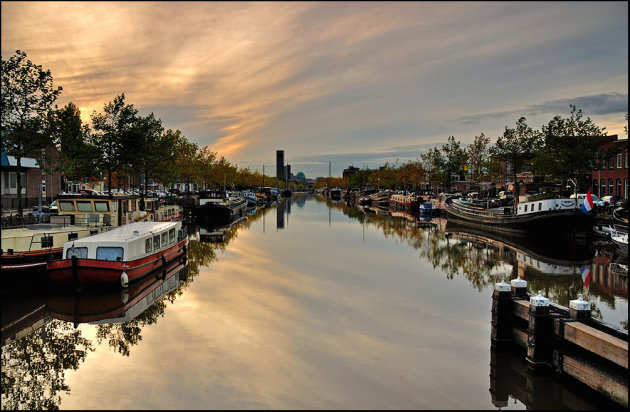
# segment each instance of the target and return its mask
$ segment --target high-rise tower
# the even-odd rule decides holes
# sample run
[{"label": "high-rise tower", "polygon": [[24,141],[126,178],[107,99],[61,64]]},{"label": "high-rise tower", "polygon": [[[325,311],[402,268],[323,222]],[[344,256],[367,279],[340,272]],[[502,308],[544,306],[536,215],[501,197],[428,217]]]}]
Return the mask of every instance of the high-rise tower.
[{"label": "high-rise tower", "polygon": [[277,150],[276,153],[276,176],[278,180],[284,181],[285,177],[284,176],[285,171],[284,170],[284,150]]}]

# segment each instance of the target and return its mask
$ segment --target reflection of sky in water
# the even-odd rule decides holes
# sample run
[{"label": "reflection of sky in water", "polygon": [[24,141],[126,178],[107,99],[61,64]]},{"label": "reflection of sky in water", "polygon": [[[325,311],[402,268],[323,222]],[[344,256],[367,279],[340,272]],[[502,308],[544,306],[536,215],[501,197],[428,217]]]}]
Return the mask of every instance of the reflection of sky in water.
[{"label": "reflection of sky in water", "polygon": [[[131,356],[123,357],[104,346],[89,355],[77,372],[66,372],[71,394],[64,397],[60,408],[167,409],[342,408],[493,409],[489,391],[491,285],[478,292],[462,275],[450,279],[418,255],[418,250],[394,238],[386,238],[379,228],[352,221],[334,208],[328,225],[328,208],[323,204],[308,200],[303,207],[293,207],[283,230],[277,230],[275,210],[253,223],[249,230],[242,230],[210,266],[201,268],[199,275],[156,324],[142,329],[142,341],[131,349]],[[91,325],[82,325],[83,332],[90,336]],[[522,403],[509,406],[522,409]]]}]

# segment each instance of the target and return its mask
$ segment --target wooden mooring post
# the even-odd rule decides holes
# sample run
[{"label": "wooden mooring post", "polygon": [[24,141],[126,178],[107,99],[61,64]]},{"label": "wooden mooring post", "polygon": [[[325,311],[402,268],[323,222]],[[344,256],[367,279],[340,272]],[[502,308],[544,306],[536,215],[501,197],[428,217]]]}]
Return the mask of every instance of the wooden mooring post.
[{"label": "wooden mooring post", "polygon": [[520,348],[519,353],[524,353],[528,371],[532,374],[555,374],[572,378],[591,388],[605,397],[624,407],[628,408],[628,335],[626,331],[592,318],[590,303],[584,300],[582,295],[570,302],[569,308],[553,304],[539,292],[536,296],[529,296],[526,292],[526,281],[519,278],[511,280],[511,285],[501,282],[496,284],[492,299],[491,344],[492,356],[511,348]]}]

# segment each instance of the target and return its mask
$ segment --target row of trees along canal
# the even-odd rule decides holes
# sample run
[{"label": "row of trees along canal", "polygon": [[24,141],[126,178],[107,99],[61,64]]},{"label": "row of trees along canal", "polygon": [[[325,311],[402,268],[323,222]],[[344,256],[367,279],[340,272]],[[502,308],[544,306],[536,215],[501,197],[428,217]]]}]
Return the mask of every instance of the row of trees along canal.
[{"label": "row of trees along canal", "polygon": [[161,120],[152,113],[142,117],[134,106],[126,102],[124,93],[114,98],[112,102],[104,104],[102,113],[92,112],[91,117],[91,126],[82,123],[81,114],[77,106],[71,102],[60,108],[54,103],[62,92],[62,86],[55,87],[50,70],[45,70],[28,59],[26,53],[18,50],[15,55],[1,62],[1,109],[2,151],[16,158],[18,214],[22,215],[22,181],[20,177],[21,159],[27,157],[37,159],[48,173],[60,173],[69,181],[84,181],[99,175],[106,177],[108,194],[114,188],[126,187],[129,181],[139,182],[144,179],[144,191],[150,181],[161,183],[167,188],[176,182],[196,183],[205,187],[220,187],[224,186],[240,188],[266,185],[277,186],[276,178],[263,176],[260,172],[238,167],[207,147],[201,148],[195,143],[188,141],[180,130],[164,129]]},{"label": "row of trees along canal", "polygon": [[[605,127],[598,126],[574,105],[570,105],[570,116],[566,118],[557,115],[538,131],[527,125],[525,117],[519,118],[514,128],[506,127],[502,135],[498,136],[494,144],[481,132],[469,146],[464,146],[453,136],[449,136],[446,144],[435,147],[420,155],[418,159],[400,165],[387,163],[382,167],[374,170],[362,169],[348,178],[329,178],[316,183],[316,187],[335,187],[369,186],[392,189],[416,188],[423,184],[439,185],[447,190],[452,186],[454,176],[469,181],[474,188],[480,182],[516,181],[516,174],[525,170],[544,177],[546,182],[564,184],[570,179],[578,183],[580,190],[589,186],[589,179],[585,178],[595,169],[619,152],[620,148],[616,146],[604,151],[599,137],[606,135]],[[512,164],[512,173],[506,176],[506,164]],[[627,124],[624,129],[627,136]]]}]

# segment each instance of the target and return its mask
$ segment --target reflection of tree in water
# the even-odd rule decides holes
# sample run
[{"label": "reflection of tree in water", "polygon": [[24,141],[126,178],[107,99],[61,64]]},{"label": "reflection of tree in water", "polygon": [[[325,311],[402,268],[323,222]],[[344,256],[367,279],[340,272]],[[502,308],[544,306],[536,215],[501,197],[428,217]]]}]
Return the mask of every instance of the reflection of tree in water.
[{"label": "reflection of tree in water", "polygon": [[457,274],[464,276],[476,289],[480,291],[489,284],[493,284],[505,279],[510,275],[511,269],[505,266],[505,252],[490,245],[481,245],[447,238],[445,233],[435,227],[418,227],[415,221],[410,221],[402,217],[371,214],[365,214],[359,209],[341,202],[326,201],[328,206],[340,210],[346,215],[368,225],[373,225],[383,232],[386,238],[392,238],[398,242],[405,242],[415,249],[420,251],[420,257],[426,258],[432,265],[434,269],[439,269],[446,273],[447,279],[452,279]]},{"label": "reflection of tree in water", "polygon": [[[479,291],[490,285],[503,281],[508,282],[518,276],[518,266],[515,249],[507,245],[499,245],[486,242],[451,237],[436,227],[417,227],[415,223],[400,217],[364,213],[358,208],[343,203],[324,200],[329,207],[340,210],[346,215],[365,224],[377,227],[385,236],[401,242],[405,241],[415,249],[420,251],[420,257],[429,261],[435,269],[439,269],[446,273],[448,280],[457,275],[463,276]],[[566,307],[581,294],[591,302],[592,317],[602,319],[602,311],[595,299],[589,299],[590,296],[597,297],[614,310],[616,306],[615,297],[604,290],[602,286],[592,282],[586,290],[580,274],[558,276],[540,272],[530,266],[524,266],[524,276],[528,283],[528,291],[533,294],[539,290],[553,302]],[[620,325],[627,330],[627,320]]]},{"label": "reflection of tree in water", "polygon": [[65,369],[77,370],[79,366],[86,358],[88,351],[94,351],[92,342],[82,337],[80,331],[73,329],[70,323],[54,320],[43,326],[35,332],[2,347],[2,368],[1,372],[2,400],[2,409],[58,409],[61,401],[60,391],[69,393],[70,389],[65,382]]}]

